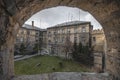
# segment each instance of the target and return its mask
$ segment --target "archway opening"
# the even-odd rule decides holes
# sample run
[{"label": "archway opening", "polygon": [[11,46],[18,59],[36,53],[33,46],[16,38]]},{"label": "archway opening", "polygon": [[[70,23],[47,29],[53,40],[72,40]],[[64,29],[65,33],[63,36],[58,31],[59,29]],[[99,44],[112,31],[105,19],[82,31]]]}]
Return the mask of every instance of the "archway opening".
[{"label": "archway opening", "polygon": [[[54,56],[58,56],[64,58],[69,58],[83,64],[87,64],[91,63],[93,71],[99,72],[103,72],[105,68],[104,69],[105,65],[103,65],[103,63],[105,64],[105,61],[102,62],[102,57],[106,57],[102,55],[105,54],[104,46],[105,47],[104,42],[105,44],[105,37],[104,32],[101,26],[93,16],[89,13],[75,7],[73,8],[74,7],[58,6],[60,7],[56,7],[43,10],[37,13],[30,18],[20,29],[16,39],[17,42],[15,48],[18,48],[14,50],[17,51],[19,51],[20,53],[17,53],[21,59],[17,58],[16,60],[20,60],[23,59],[20,57],[24,55],[28,55],[31,53],[37,56],[36,54],[48,54]],[[27,64],[23,66],[20,66],[24,64],[24,62],[19,63],[21,64],[15,66],[16,72],[19,67],[19,70],[23,71],[24,70],[27,74],[27,71],[23,69],[25,66],[26,68],[28,64]],[[80,56],[78,57],[73,57],[75,53],[75,52],[71,51],[74,49],[75,40],[76,40],[77,46],[81,52],[78,51],[76,55],[74,56]],[[39,62],[35,63],[37,64],[31,64],[31,66],[40,65],[42,64]],[[92,61],[87,60],[85,59],[89,59],[90,56],[92,56],[90,60],[94,60]],[[75,33],[76,29],[75,27],[77,27],[77,33]],[[82,31],[82,29],[84,26],[84,31]],[[28,72],[30,72],[31,69],[30,68]],[[80,57],[85,57],[81,59],[80,58]],[[23,51],[23,46],[25,49]],[[21,53],[20,51],[22,47],[22,49]],[[91,49],[89,50],[87,50],[87,48]],[[77,59],[72,59],[74,58],[79,58]],[[81,44],[81,48],[80,46],[79,44]],[[68,39],[66,38],[69,38],[69,41]],[[77,49],[74,50],[77,51]],[[29,51],[33,50],[32,51],[32,52]],[[100,60],[97,59],[101,58],[100,59]],[[38,70],[37,73],[39,73]],[[23,74],[25,73],[23,72],[22,72]],[[85,52],[86,49],[87,51]],[[97,55],[95,54],[98,53]],[[24,57],[23,60],[25,59]],[[32,74],[34,73],[29,73]],[[64,27],[63,25],[64,23]],[[71,45],[71,49],[70,47]],[[26,50],[27,48],[27,52]]]},{"label": "archway opening", "polygon": [[[73,6],[76,7],[80,8],[89,12],[100,22],[104,29],[107,42],[107,71],[111,74],[114,79],[119,79],[119,56],[119,47],[120,49],[119,41],[120,37],[119,39],[119,23],[120,19],[119,14],[120,6],[119,8],[120,1],[116,0],[112,1],[110,0],[94,1],[96,0],[91,1],[87,0],[79,0],[81,1],[73,0],[60,0],[56,1],[44,0],[40,1],[36,0],[34,1],[28,0],[24,1],[20,0],[16,1],[11,1],[13,0],[8,1],[4,0],[6,1],[1,1],[0,6],[1,4],[1,12],[0,12],[2,16],[0,17],[1,27],[1,33],[3,34],[0,34],[2,39],[0,40],[1,48],[0,52],[0,56],[1,62],[0,60],[1,65],[0,69],[1,73],[0,75],[2,78],[2,80],[6,80],[11,78],[14,74],[13,65],[13,56],[12,54],[14,50],[13,48],[14,40],[15,37],[14,32],[17,33],[18,28],[31,16],[38,11],[42,9],[45,9],[49,7],[53,7],[59,5]],[[114,62],[115,61],[117,62]]]}]

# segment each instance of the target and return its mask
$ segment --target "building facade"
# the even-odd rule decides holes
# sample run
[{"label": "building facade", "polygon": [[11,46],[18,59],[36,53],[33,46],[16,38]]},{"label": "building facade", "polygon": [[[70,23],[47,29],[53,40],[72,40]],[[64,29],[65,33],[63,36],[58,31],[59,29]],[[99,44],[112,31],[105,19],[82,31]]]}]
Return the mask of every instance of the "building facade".
[{"label": "building facade", "polygon": [[106,40],[103,29],[99,29],[97,30],[93,30],[92,33],[92,45],[94,57],[94,65],[95,69],[99,72],[104,72],[105,70],[106,63],[105,58],[105,56],[107,48],[106,44]]},{"label": "building facade", "polygon": [[105,40],[106,42],[104,33],[103,29],[99,29],[97,30],[93,30],[92,33],[92,46],[94,50],[94,52],[104,52]]},{"label": "building facade", "polygon": [[80,42],[84,45],[87,45],[91,46],[91,35],[93,27],[90,22],[80,21],[70,21],[72,22],[68,22],[60,24],[59,24],[55,26],[47,28],[47,47],[51,54],[56,54],[54,55],[63,56],[63,57],[67,54],[65,54],[66,52],[70,53],[72,49],[71,50],[73,43],[74,45],[75,40],[77,43],[81,43]]},{"label": "building facade", "polygon": [[40,43],[40,37],[43,37],[40,35],[41,29],[31,25],[25,24],[19,29],[17,36],[16,35],[15,49],[15,50],[19,52],[19,50],[21,47],[21,45],[24,45],[25,50],[28,52],[34,51],[33,50],[37,43],[37,46],[39,44],[40,45],[39,41]]},{"label": "building facade", "polygon": [[46,49],[47,47],[47,30],[46,29],[42,29],[41,32],[42,36],[41,34],[42,42],[42,48]]}]

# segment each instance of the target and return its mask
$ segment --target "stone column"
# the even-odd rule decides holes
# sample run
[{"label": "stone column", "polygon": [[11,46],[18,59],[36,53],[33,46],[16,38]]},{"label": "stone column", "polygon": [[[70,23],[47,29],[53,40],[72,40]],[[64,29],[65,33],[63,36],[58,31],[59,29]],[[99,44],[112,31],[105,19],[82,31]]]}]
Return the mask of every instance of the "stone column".
[{"label": "stone column", "polygon": [[1,23],[0,28],[0,80],[10,80],[14,75],[14,47],[15,37],[17,32],[16,28],[17,30],[19,26],[18,25],[14,26],[14,22],[15,23],[11,17],[6,15],[1,15],[0,18],[0,25]]},{"label": "stone column", "polygon": [[12,17],[14,15],[17,9],[16,9],[15,5],[15,1],[13,0],[0,0],[0,80],[10,80],[14,75],[14,60],[13,56],[14,58],[13,52],[14,54],[14,40],[16,32],[14,29],[14,25],[15,21],[14,23]]},{"label": "stone column", "polygon": [[0,73],[1,80],[10,80],[14,75],[14,53],[13,55],[14,51],[14,47],[13,43],[14,43],[12,36],[10,40],[9,38],[9,42],[8,40],[6,45],[6,42],[2,47],[1,45],[0,56],[0,60],[1,58],[0,64],[1,62],[0,68],[1,72]]},{"label": "stone column", "polygon": [[106,64],[106,69],[110,75],[111,75],[113,80],[120,80],[120,34],[119,29],[120,31],[119,27],[108,27],[108,28],[104,30],[106,30],[105,33],[106,31],[105,35],[106,33],[107,45],[107,50],[106,61],[107,59]]}]

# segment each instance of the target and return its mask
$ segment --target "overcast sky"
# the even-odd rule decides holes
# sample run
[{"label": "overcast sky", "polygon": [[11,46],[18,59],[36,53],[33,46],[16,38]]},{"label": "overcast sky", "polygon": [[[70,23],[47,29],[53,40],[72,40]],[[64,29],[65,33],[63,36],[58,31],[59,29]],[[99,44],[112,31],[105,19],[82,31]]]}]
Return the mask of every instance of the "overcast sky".
[{"label": "overcast sky", "polygon": [[102,28],[101,27],[101,26],[94,17],[90,14],[89,13],[77,8],[69,7],[61,6],[57,6],[59,7],[48,8],[50,9],[45,9],[39,12],[34,15],[24,23],[26,24],[30,24],[31,26],[31,21],[34,21],[34,25],[41,28],[45,29],[45,28],[53,26],[64,22],[73,21],[79,20],[82,21],[91,21],[92,26],[93,24],[94,29]]}]

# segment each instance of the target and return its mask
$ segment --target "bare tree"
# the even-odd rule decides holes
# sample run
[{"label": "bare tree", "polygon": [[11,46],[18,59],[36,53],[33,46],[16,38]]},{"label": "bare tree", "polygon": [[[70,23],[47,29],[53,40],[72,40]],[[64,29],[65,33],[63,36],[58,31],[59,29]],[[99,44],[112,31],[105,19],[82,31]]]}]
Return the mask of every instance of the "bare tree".
[{"label": "bare tree", "polygon": [[72,42],[70,40],[70,35],[69,33],[66,37],[64,45],[64,50],[66,59],[70,57],[70,55],[72,48]]}]

